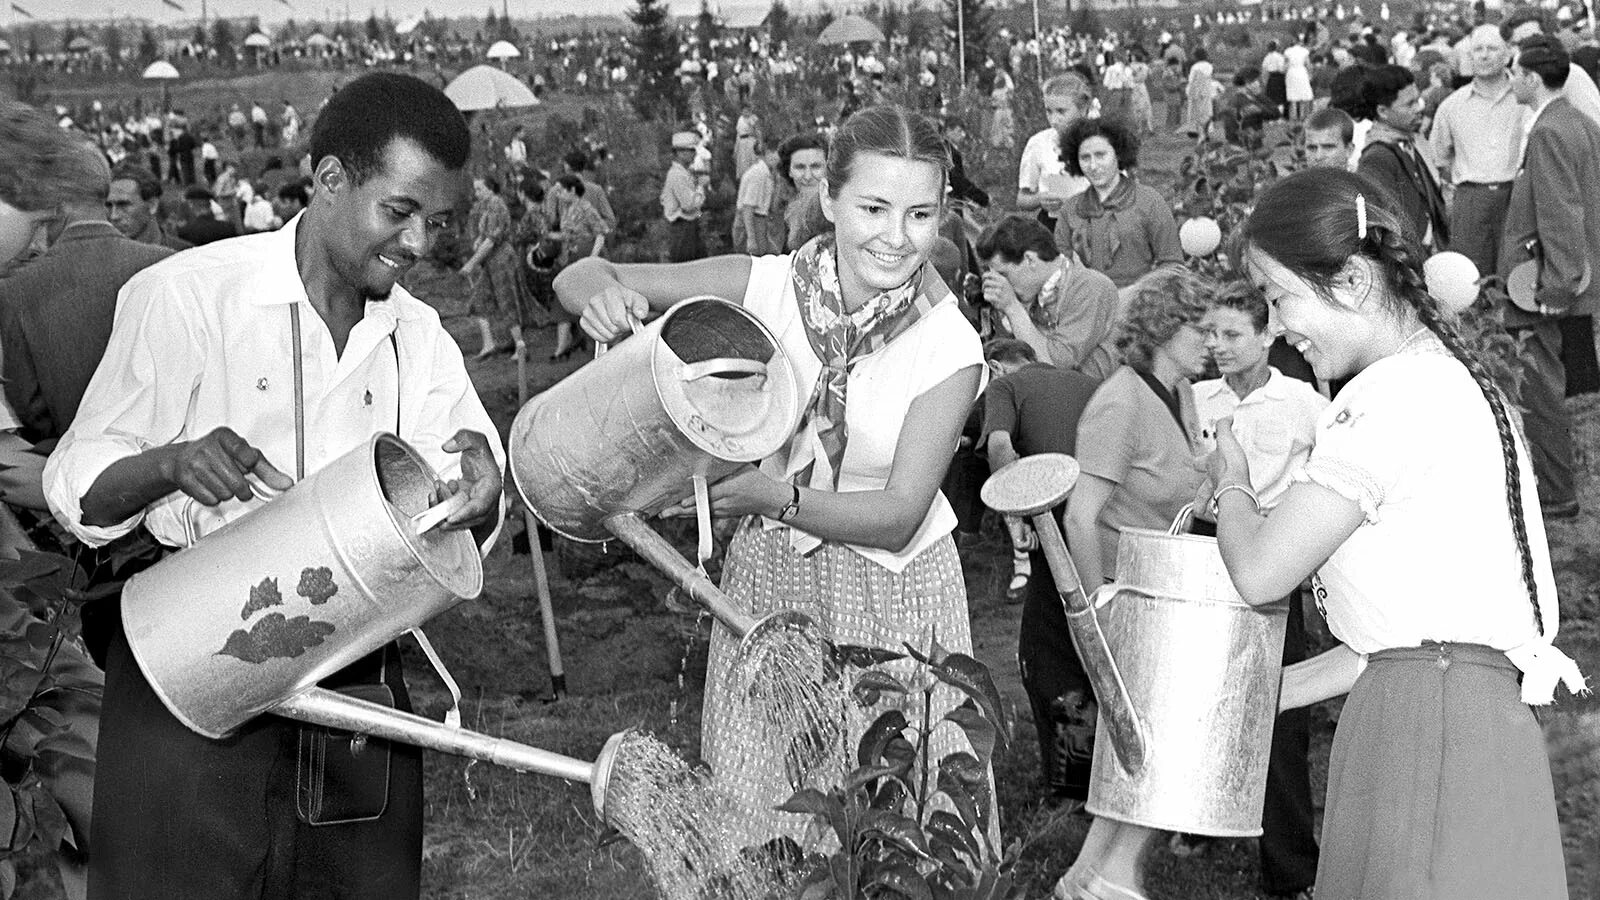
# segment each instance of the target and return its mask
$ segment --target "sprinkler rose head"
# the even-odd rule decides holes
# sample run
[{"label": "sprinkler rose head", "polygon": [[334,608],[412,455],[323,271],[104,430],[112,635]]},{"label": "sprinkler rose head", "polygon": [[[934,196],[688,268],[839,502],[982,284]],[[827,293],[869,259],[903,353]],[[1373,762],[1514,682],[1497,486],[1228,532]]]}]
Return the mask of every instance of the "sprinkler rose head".
[{"label": "sprinkler rose head", "polygon": [[592,803],[598,818],[603,822],[609,822],[605,806],[607,790],[610,786],[619,749],[628,741],[638,737],[638,733],[632,729],[611,735],[604,745],[594,764],[593,777],[590,783]]},{"label": "sprinkler rose head", "polygon": [[1003,514],[1028,517],[1052,509],[1066,499],[1080,474],[1079,464],[1071,456],[1057,453],[1043,453],[1020,458],[996,472],[983,485],[980,494],[983,504]]}]

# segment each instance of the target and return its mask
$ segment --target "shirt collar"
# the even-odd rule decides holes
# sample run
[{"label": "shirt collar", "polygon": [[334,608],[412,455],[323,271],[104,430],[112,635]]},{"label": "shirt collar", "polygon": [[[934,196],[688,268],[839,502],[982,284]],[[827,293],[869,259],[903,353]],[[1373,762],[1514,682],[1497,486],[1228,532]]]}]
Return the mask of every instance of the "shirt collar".
[{"label": "shirt collar", "polygon": [[[1251,393],[1248,397],[1258,397],[1262,400],[1279,400],[1287,398],[1287,377],[1274,367],[1269,366],[1267,381],[1259,388]],[[1219,378],[1194,385],[1197,393],[1203,393],[1206,399],[1215,399],[1225,394],[1237,396],[1224,378]],[[1241,403],[1249,398],[1237,398]]]},{"label": "shirt collar", "polygon": [[1551,96],[1537,106],[1533,108],[1532,114],[1528,121],[1528,127],[1530,130],[1547,108],[1557,100],[1562,98],[1563,95],[1558,93]]},{"label": "shirt collar", "polygon": [[[255,238],[268,243],[267,262],[255,290],[248,297],[249,302],[258,306],[284,305],[310,301],[300,278],[295,253],[295,238],[304,214],[302,210],[277,230],[260,234]],[[392,331],[396,322],[418,319],[422,314],[421,302],[412,297],[398,282],[387,300],[367,300],[364,312],[365,316],[386,319],[385,325]]]},{"label": "shirt collar", "polygon": [[70,224],[64,227],[54,243],[59,244],[64,242],[117,236],[122,237],[121,233],[107,220],[82,220]]},{"label": "shirt collar", "polygon": [[1468,85],[1470,92],[1489,101],[1493,104],[1499,104],[1511,91],[1510,78],[1502,79],[1500,89],[1496,92],[1491,93],[1483,90],[1478,80],[1474,78]]}]

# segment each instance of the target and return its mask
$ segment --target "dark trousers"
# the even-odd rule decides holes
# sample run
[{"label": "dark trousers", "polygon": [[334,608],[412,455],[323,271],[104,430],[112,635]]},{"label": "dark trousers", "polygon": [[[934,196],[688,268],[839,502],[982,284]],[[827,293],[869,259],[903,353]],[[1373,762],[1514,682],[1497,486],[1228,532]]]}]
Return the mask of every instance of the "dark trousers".
[{"label": "dark trousers", "polygon": [[[1281,713],[1276,718],[1270,751],[1260,845],[1263,890],[1270,894],[1294,894],[1315,883],[1319,856],[1316,838],[1309,761],[1310,709],[1302,708]],[[1283,660],[1285,666],[1307,659],[1306,630],[1301,592],[1297,589],[1290,597]]]},{"label": "dark trousers", "polygon": [[1523,425],[1538,485],[1538,494],[1542,507],[1569,506],[1577,502],[1574,480],[1574,455],[1570,417],[1565,405],[1566,373],[1562,361],[1563,334],[1559,319],[1545,317],[1526,324],[1508,324],[1508,331],[1517,339],[1523,368],[1520,399],[1524,414]]},{"label": "dark trousers", "polygon": [[706,253],[700,234],[698,220],[679,219],[668,222],[668,262],[677,262],[691,261],[704,258]]},{"label": "dark trousers", "polygon": [[[224,740],[210,740],[191,731],[171,715],[147,683],[120,628],[115,629],[109,649],[94,794],[89,900],[167,900],[213,898],[261,900],[405,900],[419,896],[422,824],[421,749],[391,744],[389,799],[384,815],[370,822],[313,827],[301,823],[295,811],[299,724],[265,714]],[[328,684],[377,681],[380,654],[376,653],[329,679]],[[410,709],[395,649],[391,646],[388,677],[398,708]],[[367,747],[372,753],[382,742],[374,740]]]},{"label": "dark trousers", "polygon": [[1018,648],[1018,661],[1037,731],[1041,761],[1041,777],[1046,792],[1080,800],[1087,799],[1097,708],[1093,691],[1072,640],[1063,605],[1042,549],[1030,552],[1032,572],[1023,601]]},{"label": "dark trousers", "polygon": [[1450,250],[1461,253],[1473,261],[1482,277],[1498,272],[1498,256],[1513,182],[1489,184],[1466,182],[1456,186],[1449,214]]},{"label": "dark trousers", "polygon": [[1559,320],[1562,337],[1561,359],[1566,378],[1565,397],[1573,397],[1600,391],[1600,360],[1597,361],[1593,315],[1568,315]]}]

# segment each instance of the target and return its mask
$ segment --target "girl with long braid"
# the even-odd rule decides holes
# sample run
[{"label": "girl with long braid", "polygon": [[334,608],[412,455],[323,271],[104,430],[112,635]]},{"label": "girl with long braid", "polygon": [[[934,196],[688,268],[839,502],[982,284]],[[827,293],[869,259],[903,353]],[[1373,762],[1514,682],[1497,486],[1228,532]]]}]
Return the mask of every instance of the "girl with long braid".
[{"label": "girl with long braid", "polygon": [[1280,707],[1295,708],[1348,693],[1332,748],[1316,894],[1319,900],[1566,898],[1565,872],[1549,767],[1539,726],[1529,705],[1551,703],[1558,681],[1579,692],[1585,685],[1575,664],[1551,644],[1558,625],[1556,588],[1526,445],[1510,415],[1506,397],[1457,330],[1454,314],[1428,294],[1417,239],[1372,183],[1356,174],[1314,169],[1283,179],[1264,193],[1241,231],[1247,277],[1266,295],[1276,320],[1322,379],[1352,379],[1319,421],[1316,448],[1295,482],[1265,518],[1254,501],[1245,454],[1224,419],[1210,464],[1221,552],[1238,592],[1249,602],[1271,602],[1312,574],[1318,604],[1340,646],[1285,670]]}]

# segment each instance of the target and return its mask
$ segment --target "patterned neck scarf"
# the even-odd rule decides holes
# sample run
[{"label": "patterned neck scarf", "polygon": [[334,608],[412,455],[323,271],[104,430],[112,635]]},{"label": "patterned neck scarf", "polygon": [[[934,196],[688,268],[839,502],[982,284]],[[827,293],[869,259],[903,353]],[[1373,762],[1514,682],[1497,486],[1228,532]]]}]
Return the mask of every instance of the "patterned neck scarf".
[{"label": "patterned neck scarf", "polygon": [[823,365],[803,419],[800,433],[785,472],[795,483],[835,491],[848,437],[845,415],[849,374],[857,362],[877,351],[904,332],[950,294],[949,288],[926,263],[902,286],[875,295],[854,312],[847,311],[842,300],[833,234],[829,232],[815,237],[795,252],[791,266],[795,293],[809,343]]}]

